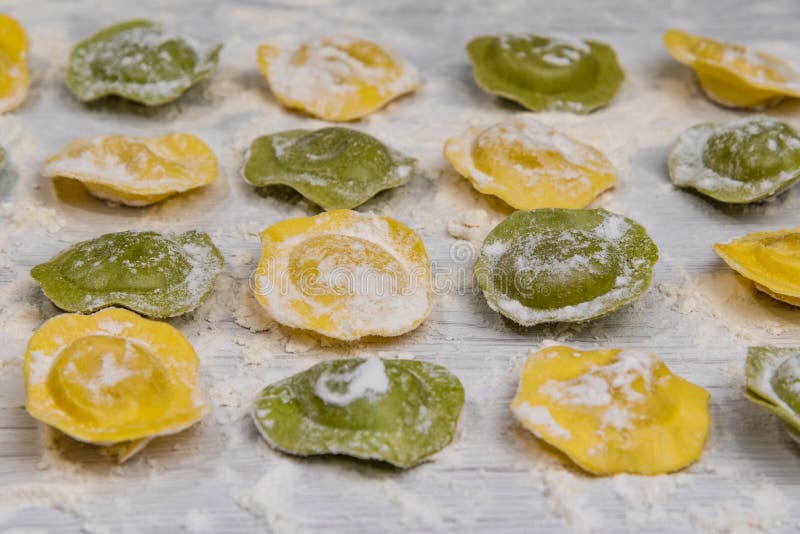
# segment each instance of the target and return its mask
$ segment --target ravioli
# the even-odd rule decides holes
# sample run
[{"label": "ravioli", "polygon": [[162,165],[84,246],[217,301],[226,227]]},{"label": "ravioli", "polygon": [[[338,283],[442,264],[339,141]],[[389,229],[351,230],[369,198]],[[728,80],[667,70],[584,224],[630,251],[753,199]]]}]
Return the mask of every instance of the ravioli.
[{"label": "ravioli", "polygon": [[800,74],[787,63],[778,58],[742,45],[720,42],[706,37],[690,34],[673,28],[664,34],[664,43],[668,51],[676,60],[689,66],[693,69],[705,94],[713,101],[724,106],[743,108],[764,108],[777,103],[785,97],[800,97]]},{"label": "ravioli", "polygon": [[91,315],[63,314],[46,321],[30,339],[25,356],[26,409],[35,418],[80,441],[103,446],[121,462],[138,452],[154,437],[177,433],[193,425],[204,416],[208,408],[197,387],[198,359],[194,349],[178,330],[167,324],[143,319],[132,312],[117,308],[108,308]]},{"label": "ravioli", "polygon": [[642,226],[628,218],[600,209],[569,210],[552,208],[515,212],[492,230],[485,239],[474,267],[475,278],[490,307],[520,325],[528,326],[544,323],[585,321],[603,316],[640,297],[649,286],[654,265],[658,258],[658,249]]},{"label": "ravioli", "polygon": [[601,152],[577,141],[539,122],[526,113],[485,128],[473,127],[446,142],[444,152],[446,158],[460,174],[466,177],[479,192],[497,196],[515,209],[558,208],[584,208],[602,192],[614,186],[617,180],[615,169]]},{"label": "ravioli", "polygon": [[146,206],[163,200],[174,194],[205,186],[215,181],[218,175],[218,165],[216,157],[210,147],[199,138],[190,134],[175,133],[154,137],[138,137],[115,135],[89,138],[73,141],[61,151],[47,158],[42,169],[43,176],[53,178],[62,177],[79,181],[95,197],[135,207]]},{"label": "ravioli", "polygon": [[336,209],[352,209],[362,204],[381,191],[403,185],[411,179],[416,161],[388,147],[370,135],[346,128],[332,127],[313,131],[305,130],[291,130],[260,137],[254,140],[247,153],[242,173],[247,182],[258,187],[280,184],[292,187],[310,201],[327,210]]},{"label": "ravioli", "polygon": [[769,117],[758,115],[737,120],[724,124],[701,124],[693,127],[682,134],[672,149],[669,158],[670,177],[675,185],[696,190],[700,193],[720,202],[737,204],[761,201],[780,193],[795,184],[800,177],[800,135],[788,124]]},{"label": "ravioli", "polygon": [[464,390],[458,378],[439,365],[417,360],[382,360],[375,357],[325,361],[263,389],[256,400],[253,414],[256,425],[263,438],[276,449],[295,455],[341,454],[363,459],[383,461],[402,468],[412,467],[447,446],[453,439],[464,400]]},{"label": "ravioli", "polygon": [[45,294],[61,309],[74,312],[91,312],[109,306],[121,306],[154,318],[168,318],[184,314],[198,307],[212,291],[216,277],[222,270],[223,258],[207,234],[191,230],[180,235],[125,231],[106,235],[71,246],[46,263],[35,266],[31,271],[31,276],[40,283]]},{"label": "ravioli", "polygon": [[800,444],[800,352],[797,348],[761,347],[749,347],[745,370],[745,398],[762,408],[778,416],[784,424],[792,438]]},{"label": "ravioli", "polygon": [[517,394],[511,405],[512,412],[522,425],[541,439],[564,453],[579,467],[595,475],[612,475],[620,473],[655,475],[677,471],[696,461],[701,456],[710,426],[708,404],[710,396],[706,390],[675,375],[656,356],[643,352],[617,349],[579,350],[565,346],[549,346],[531,354],[523,369]]},{"label": "ravioli", "polygon": [[467,48],[476,82],[486,92],[512,100],[532,111],[567,111],[577,113],[587,113],[609,104],[616,94],[624,79],[624,73],[617,60],[614,50],[605,43],[569,38],[519,34],[508,34],[499,36],[481,36],[470,41]]},{"label": "ravioli", "polygon": [[0,13],[0,114],[11,111],[19,107],[27,97],[30,83],[27,62],[29,43],[23,27],[13,18],[5,14]]},{"label": "ravioli", "polygon": [[374,112],[400,96],[415,91],[419,84],[419,77],[415,68],[400,56],[371,41],[345,36],[329,36],[315,39],[304,43],[294,50],[283,50],[273,45],[265,44],[258,47],[258,64],[275,98],[286,108],[300,110],[312,116],[331,121],[349,121],[361,118]]},{"label": "ravioli", "polygon": [[343,340],[354,340],[366,336],[398,336],[418,327],[431,311],[431,277],[429,260],[422,239],[408,227],[396,220],[387,217],[344,210],[334,210],[314,216],[284,220],[261,232],[262,254],[254,280],[255,297],[275,321],[290,327],[313,331],[328,337]]},{"label": "ravioli", "polygon": [[714,244],[714,250],[729,266],[741,275],[754,282],[756,288],[774,298],[795,306],[800,306],[800,228],[752,233],[723,244]]},{"label": "ravioli", "polygon": [[176,100],[188,89],[211,74],[216,65],[222,45],[172,32],[160,25],[146,20],[130,20],[107,27],[77,44],[71,51],[66,77],[67,84],[71,92],[82,102],[91,102],[112,95],[150,106],[162,105]]}]

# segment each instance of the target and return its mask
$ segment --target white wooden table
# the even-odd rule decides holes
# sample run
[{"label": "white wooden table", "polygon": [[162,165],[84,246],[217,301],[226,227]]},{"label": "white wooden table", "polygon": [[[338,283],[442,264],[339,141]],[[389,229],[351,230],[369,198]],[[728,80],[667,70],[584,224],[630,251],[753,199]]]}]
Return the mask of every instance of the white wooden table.
[{"label": "white wooden table", "polygon": [[[32,41],[32,91],[24,107],[0,118],[0,142],[8,151],[8,167],[0,183],[0,340],[0,527],[52,531],[123,532],[220,531],[454,531],[619,530],[796,531],[800,526],[795,504],[800,500],[800,449],[789,441],[777,420],[741,399],[743,361],[748,344],[771,343],[788,346],[800,343],[800,312],[754,293],[727,270],[711,251],[710,244],[752,231],[798,225],[800,187],[769,204],[727,209],[669,185],[665,159],[675,135],[696,122],[728,119],[742,115],[713,106],[699,94],[690,71],[669,59],[660,43],[663,30],[672,26],[755,44],[793,60],[800,52],[797,1],[678,1],[672,6],[641,0],[566,1],[366,2],[319,0],[304,3],[140,0],[136,2],[4,0],[0,8],[23,22]],[[408,186],[377,198],[362,208],[398,217],[421,232],[443,287],[431,316],[417,331],[397,339],[348,345],[316,343],[263,320],[247,290],[247,279],[260,252],[256,231],[284,218],[315,213],[298,198],[259,197],[238,175],[243,150],[255,136],[292,127],[319,127],[325,124],[279,109],[255,67],[255,46],[269,39],[292,41],[334,32],[369,37],[393,47],[419,66],[425,83],[418,93],[353,125],[420,159],[419,174]],[[652,289],[637,303],[590,325],[522,329],[500,319],[469,286],[469,245],[447,235],[447,222],[474,207],[499,220],[508,210],[474,192],[441,158],[442,142],[471,122],[490,123],[520,110],[480,92],[473,82],[463,46],[474,35],[508,31],[559,33],[603,39],[615,47],[629,78],[611,107],[588,116],[545,114],[541,119],[607,152],[621,170],[620,186],[597,203],[640,221],[662,250]],[[200,425],[176,436],[156,440],[139,456],[119,468],[91,448],[40,427],[23,409],[22,354],[31,332],[56,312],[26,272],[72,242],[127,228],[209,231],[228,261],[211,299],[195,313],[172,322],[195,344],[202,361],[202,379],[214,410]],[[588,347],[602,345],[653,350],[679,374],[710,390],[713,428],[702,460],[673,476],[590,478],[516,426],[507,407],[526,353],[546,338]],[[369,353],[418,358],[443,363],[462,379],[468,394],[457,441],[428,464],[403,472],[340,458],[295,459],[272,451],[258,436],[247,414],[252,397],[264,385],[304,369],[323,358]],[[66,56],[72,43],[115,21],[142,16],[226,42],[215,76],[174,104],[151,110],[117,103],[83,106],[70,95],[63,81]],[[56,188],[37,174],[42,159],[75,137],[113,133],[149,135],[174,130],[197,133],[216,150],[222,177],[209,188],[145,209],[109,207],[71,186]],[[769,112],[800,125],[800,104],[787,103]],[[270,327],[255,333],[237,323]]]}]

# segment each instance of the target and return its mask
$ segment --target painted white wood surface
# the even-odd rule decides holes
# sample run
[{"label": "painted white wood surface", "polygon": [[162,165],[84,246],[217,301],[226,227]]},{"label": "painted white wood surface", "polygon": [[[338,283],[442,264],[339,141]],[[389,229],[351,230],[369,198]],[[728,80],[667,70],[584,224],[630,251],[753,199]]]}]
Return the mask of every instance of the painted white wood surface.
[{"label": "painted white wood surface", "polygon": [[[3,178],[0,244],[0,528],[90,532],[249,531],[531,531],[552,529],[637,530],[798,530],[795,502],[800,500],[800,451],[786,436],[777,420],[742,400],[742,363],[748,343],[800,344],[800,313],[740,286],[710,250],[711,244],[749,231],[798,225],[799,189],[767,205],[725,209],[669,185],[664,164],[671,141],[691,123],[741,116],[708,103],[698,92],[689,70],[673,62],[661,47],[661,33],[671,25],[761,45],[794,59],[800,52],[800,5],[793,0],[700,2],[582,1],[359,2],[328,0],[305,2],[138,1],[130,2],[3,0],[0,7],[23,22],[32,41],[32,92],[23,108],[0,118],[0,143],[7,149],[9,168]],[[278,108],[255,67],[255,46],[269,39],[297,40],[323,33],[347,33],[373,38],[393,47],[420,67],[425,84],[418,93],[355,125],[421,160],[420,173],[408,187],[382,195],[364,207],[402,219],[422,234],[443,288],[432,315],[417,331],[397,339],[316,347],[305,353],[287,353],[288,330],[249,331],[234,321],[250,308],[246,281],[261,250],[255,232],[286,217],[315,213],[298,199],[257,196],[238,176],[243,151],[254,136],[291,127],[320,127],[323,123]],[[558,33],[599,38],[615,46],[629,78],[612,107],[585,117],[547,115],[546,119],[609,152],[622,169],[621,185],[598,203],[644,223],[662,251],[652,289],[638,303],[590,325],[520,329],[500,319],[468,285],[469,246],[446,235],[447,221],[473,206],[499,217],[505,209],[473,192],[440,156],[443,141],[471,122],[492,122],[519,110],[477,90],[462,47],[474,35],[506,31]],[[196,345],[213,413],[192,430],[153,442],[142,455],[120,468],[94,450],[42,429],[25,411],[20,358],[32,330],[55,313],[26,271],[75,241],[126,228],[210,231],[229,262],[211,300],[195,313],[172,322]],[[713,430],[703,459],[681,474],[656,478],[587,478],[515,425],[507,408],[524,355],[544,339],[558,339],[584,346],[604,345],[649,349],[663,357],[675,372],[711,390]],[[308,367],[321,358],[368,352],[416,357],[445,364],[462,379],[468,394],[458,441],[432,461],[407,473],[337,458],[293,459],[270,450],[258,437],[246,413],[258,387]],[[152,110],[113,102],[84,107],[71,96],[62,80],[70,45],[111,22],[143,16],[226,42],[215,77],[174,104]],[[221,180],[207,189],[144,210],[109,207],[71,186],[57,188],[37,175],[40,160],[75,137],[111,133],[148,134],[176,130],[194,132],[210,143],[220,157]],[[798,103],[785,103],[769,113],[800,124]]]}]

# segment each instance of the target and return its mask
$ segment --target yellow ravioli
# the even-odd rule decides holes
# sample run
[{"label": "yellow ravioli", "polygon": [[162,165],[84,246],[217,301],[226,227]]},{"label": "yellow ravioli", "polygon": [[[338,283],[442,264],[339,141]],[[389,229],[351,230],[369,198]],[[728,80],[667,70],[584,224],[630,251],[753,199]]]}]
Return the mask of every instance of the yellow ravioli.
[{"label": "yellow ravioli", "polygon": [[333,210],[316,216],[285,220],[261,232],[263,252],[255,278],[255,296],[273,318],[284,325],[314,331],[329,337],[344,340],[354,340],[368,335],[396,336],[416,328],[431,311],[429,260],[422,241],[410,228],[392,218],[346,210]]},{"label": "yellow ravioli", "polygon": [[567,346],[550,346],[532,354],[523,369],[517,394],[511,405],[514,416],[532,433],[563,452],[581,468],[596,475],[610,475],[620,473],[655,475],[679,470],[696,461],[701,455],[709,430],[708,391],[676,376],[655,355],[618,349],[580,351]]},{"label": "yellow ravioli", "polygon": [[740,45],[725,43],[673,29],[666,32],[664,36],[664,44],[671,55],[678,61],[688,65],[695,71],[701,86],[709,98],[720,104],[733,107],[756,108],[768,106],[775,103],[785,97],[800,97],[800,75],[787,63],[776,57]]},{"label": "yellow ravioli", "polygon": [[348,121],[363,117],[382,107],[390,101],[417,88],[419,81],[416,69],[402,58],[370,41],[344,36],[334,36],[316,39],[305,43],[295,50],[288,52],[267,44],[259,46],[257,54],[259,66],[277,100],[287,108],[301,110],[313,116],[332,121]]},{"label": "yellow ravioli", "polygon": [[776,299],[800,307],[800,228],[751,233],[724,244],[715,244],[713,248],[718,255],[733,269],[746,278],[753,281],[756,288]]},{"label": "yellow ravioli", "polygon": [[460,174],[466,177],[478,191],[498,197],[516,209],[527,210],[541,208],[584,208],[600,194],[616,184],[616,175],[613,166],[601,152],[577,141],[537,121],[531,115],[523,114],[486,128],[471,128],[446,142],[444,152],[446,158]]},{"label": "yellow ravioli", "polygon": [[16,20],[5,14],[0,14],[0,114],[19,107],[27,96],[29,87],[29,77],[27,63],[27,57],[29,45],[24,29]]},{"label": "yellow ravioli", "polygon": [[162,200],[174,194],[207,185],[215,180],[218,174],[217,160],[212,150],[199,138],[191,134],[175,133],[153,137],[136,137],[115,135],[82,139],[71,142],[60,152],[46,159],[41,173],[47,177],[63,177],[78,180],[96,197],[132,206],[145,206]]},{"label": "yellow ravioli", "polygon": [[108,447],[108,452],[123,461],[140,450],[152,437],[180,432],[204,416],[208,409],[197,389],[198,358],[192,347],[179,331],[165,323],[144,319],[132,312],[118,308],[108,308],[91,315],[62,314],[44,323],[30,339],[25,356],[26,409],[35,418],[80,441]]}]

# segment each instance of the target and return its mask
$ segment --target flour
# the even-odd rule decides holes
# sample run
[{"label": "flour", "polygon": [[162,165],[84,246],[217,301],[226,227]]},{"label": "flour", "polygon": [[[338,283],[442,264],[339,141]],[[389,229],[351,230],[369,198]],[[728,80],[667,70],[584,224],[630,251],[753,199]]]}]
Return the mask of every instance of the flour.
[{"label": "flour", "polygon": [[[93,391],[97,389],[108,387],[112,387],[121,382],[127,379],[133,375],[131,370],[119,365],[116,356],[111,353],[103,355],[101,362],[101,367],[98,373],[92,379],[97,382],[89,384],[88,388]],[[128,358],[128,355],[133,353],[134,349],[130,342],[126,342],[125,347],[125,354],[122,358]]]},{"label": "flour", "polygon": [[[346,486],[350,497],[373,509],[384,511],[393,510],[401,515],[401,524],[407,528],[423,530],[439,530],[448,525],[440,510],[430,504],[424,494],[417,494],[384,473],[364,471],[354,467],[332,470],[323,465],[313,476],[305,470],[297,462],[284,459],[272,460],[269,468],[258,480],[254,486],[234,491],[233,497],[237,504],[260,518],[272,531],[308,531],[296,521],[302,516],[302,510],[307,509],[310,497],[288,491],[284,489],[313,480],[317,489],[314,493],[329,503],[335,502],[336,489]],[[375,528],[390,529],[398,523],[379,515],[370,519],[355,517],[350,518],[353,524],[369,530]]]},{"label": "flour", "polygon": [[302,354],[310,351],[316,348],[319,344],[319,339],[307,333],[295,331],[291,333],[285,344],[284,349],[288,354]]},{"label": "flour", "polygon": [[555,420],[547,407],[541,406],[531,406],[526,400],[519,405],[513,408],[514,414],[522,421],[534,425],[543,427],[550,434],[559,439],[569,440],[573,437],[570,432],[558,424]]},{"label": "flour", "polygon": [[743,532],[767,532],[786,528],[792,509],[792,504],[781,490],[774,486],[763,483],[754,487],[746,489],[740,493],[749,501],[749,506],[743,507],[734,500],[718,503],[709,508],[692,503],[688,508],[689,520],[693,528],[714,533]]},{"label": "flour", "polygon": [[[593,408],[600,410],[600,433],[609,427],[619,430],[632,429],[637,417],[637,405],[642,403],[653,390],[654,382],[654,371],[658,360],[652,355],[630,350],[619,352],[615,361],[606,365],[593,367],[585,373],[570,380],[547,380],[538,388],[537,395],[543,395],[550,398],[554,404],[568,409]],[[540,426],[557,439],[570,440],[572,435],[554,420],[546,406],[532,406],[526,401],[513,409],[516,416],[522,421],[531,425]]]},{"label": "flour", "polygon": [[233,498],[237,504],[263,520],[270,529],[277,531],[297,531],[298,527],[295,507],[291,505],[292,493],[284,490],[296,484],[299,476],[297,467],[289,461],[283,460],[259,478],[254,486],[234,493]]},{"label": "flour", "polygon": [[629,522],[636,525],[647,525],[657,521],[679,522],[683,519],[680,512],[676,513],[669,508],[670,504],[683,493],[692,489],[691,477],[685,473],[674,474],[645,477],[623,474],[614,476],[611,480],[611,486],[616,495],[625,507],[625,515]]},{"label": "flour", "polygon": [[472,243],[481,244],[489,232],[499,221],[493,218],[489,212],[479,209],[471,209],[449,220],[447,224],[447,231],[452,237],[472,242]]},{"label": "flour", "polygon": [[33,509],[53,508],[74,516],[80,517],[85,514],[84,503],[85,496],[83,489],[70,483],[44,482],[33,482],[0,487],[0,521],[4,522],[8,521],[21,512]]},{"label": "flour", "polygon": [[753,284],[729,269],[707,273],[693,278],[687,278],[680,284],[660,283],[657,288],[672,306],[683,314],[698,315],[712,319],[719,328],[723,328],[741,340],[754,344],[761,343],[771,336],[788,335],[797,335],[800,331],[796,321],[800,314],[796,309],[776,301],[756,291]]},{"label": "flour", "polygon": [[382,481],[378,489],[388,502],[393,503],[398,506],[403,511],[405,522],[411,522],[408,520],[417,520],[427,528],[435,531],[444,529],[447,525],[439,509],[427,500],[424,496],[416,494],[404,488],[402,484],[390,479]]},{"label": "flour", "polygon": [[317,397],[327,404],[343,407],[359,399],[383,395],[389,390],[390,384],[382,361],[378,358],[368,358],[351,372],[343,373],[322,373],[316,383],[314,391]]},{"label": "flour", "polygon": [[275,325],[274,321],[269,318],[263,308],[258,304],[248,283],[245,283],[240,285],[241,289],[235,302],[234,315],[234,320],[238,325],[248,329],[252,332],[264,332],[272,329]]},{"label": "flour", "polygon": [[65,225],[65,221],[54,209],[46,207],[39,202],[20,205],[16,204],[6,203],[0,204],[0,217],[4,218],[11,224],[13,229],[21,230],[33,226],[45,229],[47,233],[52,234],[58,233]]},{"label": "flour", "polygon": [[103,331],[109,335],[115,336],[119,336],[121,334],[127,329],[133,326],[133,323],[115,321],[107,318],[97,322],[99,329]]},{"label": "flour", "polygon": [[187,532],[191,534],[200,534],[214,532],[214,520],[209,514],[201,510],[191,509],[186,512],[180,521],[180,526]]},{"label": "flour", "polygon": [[538,479],[538,488],[545,498],[550,511],[565,522],[575,532],[591,532],[603,524],[603,518],[582,495],[582,490],[586,488],[586,482],[579,477],[560,467],[547,467],[531,474]]}]

